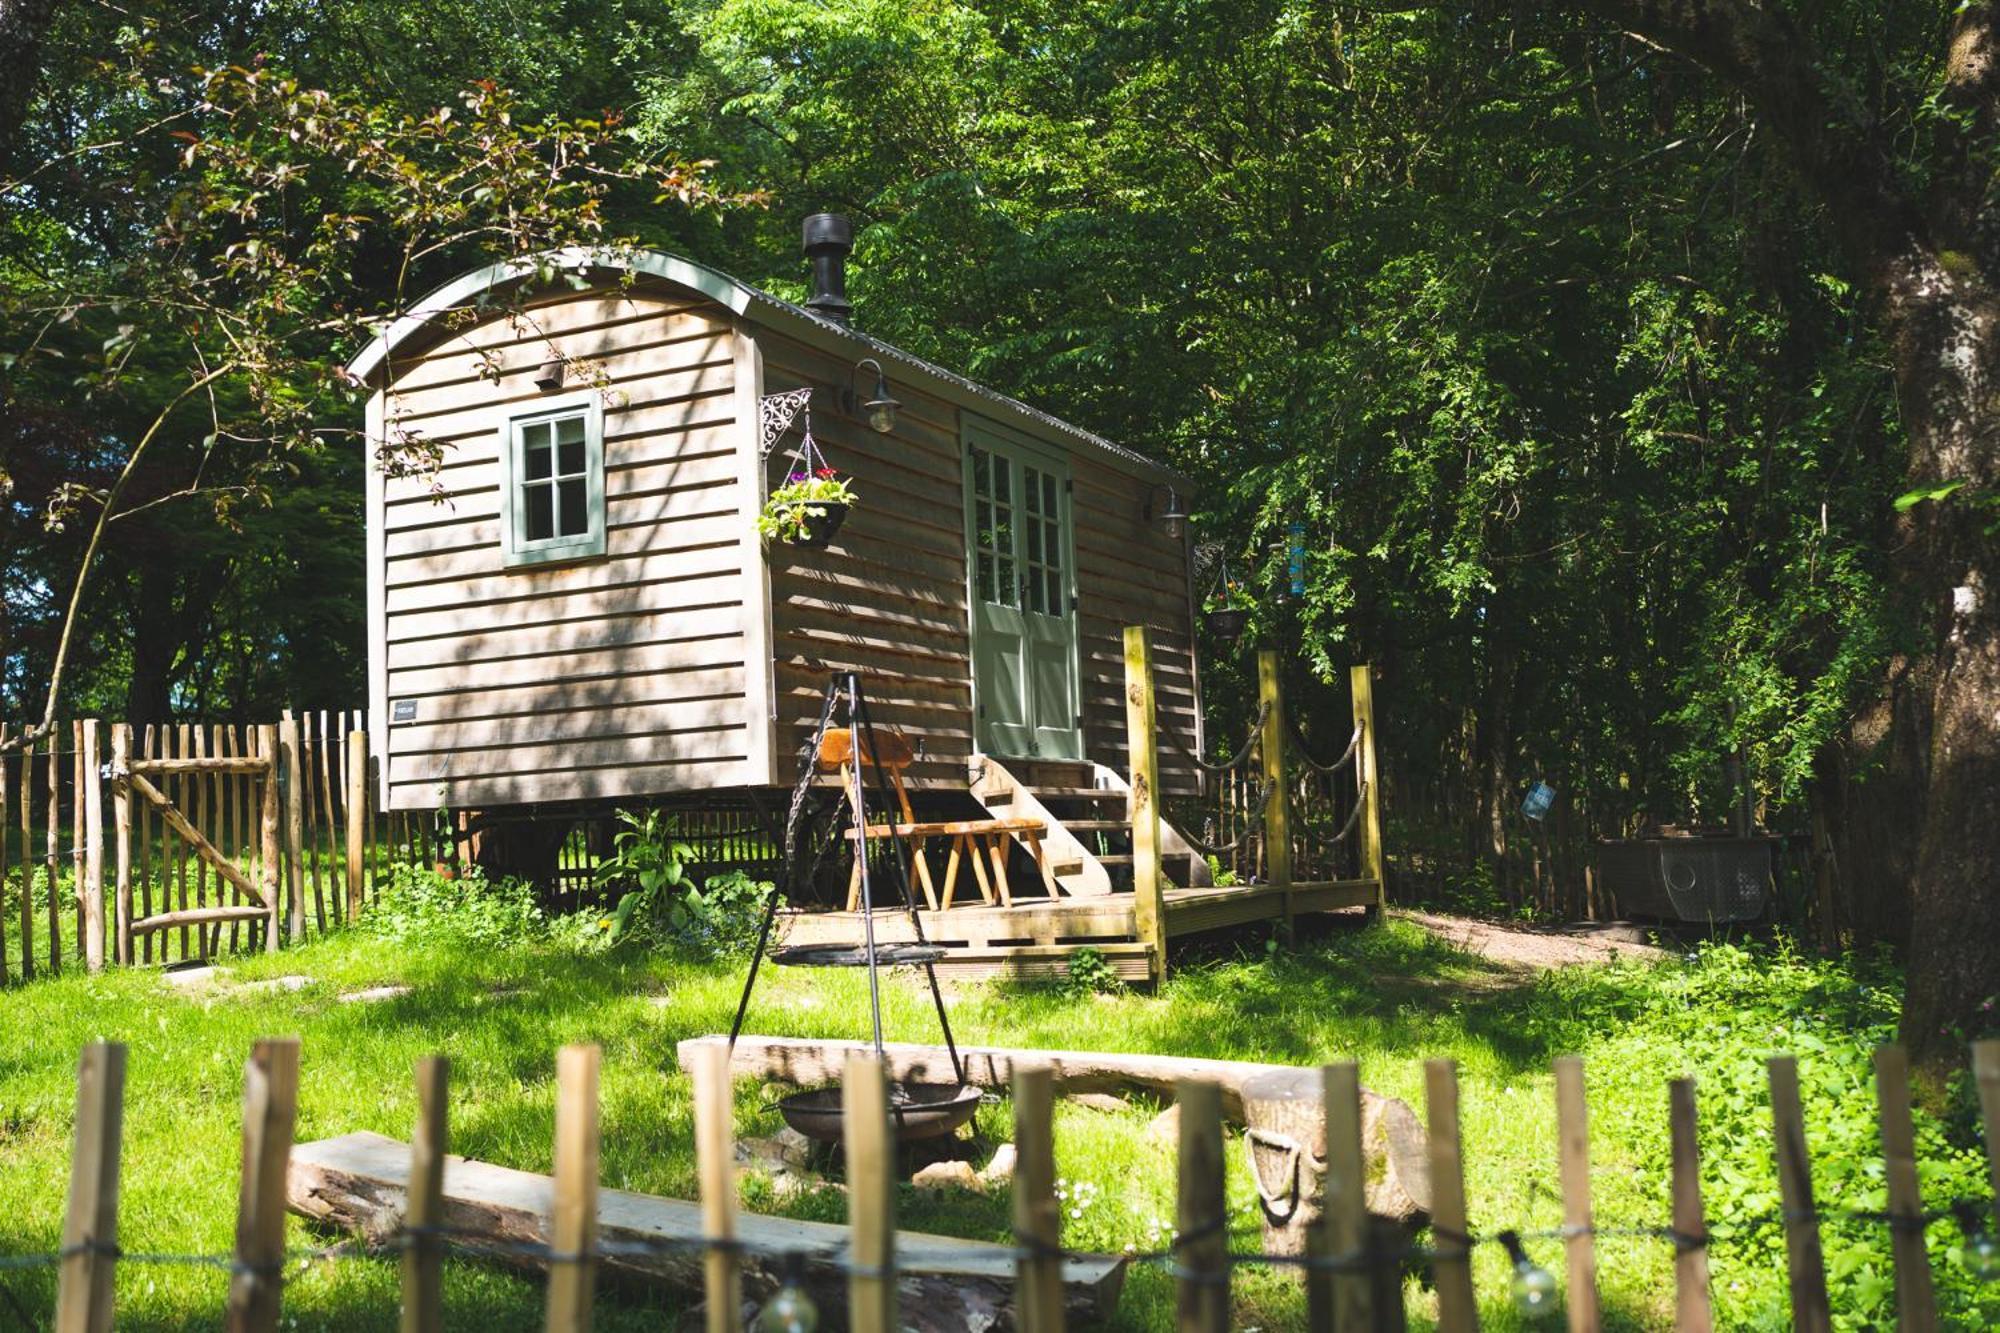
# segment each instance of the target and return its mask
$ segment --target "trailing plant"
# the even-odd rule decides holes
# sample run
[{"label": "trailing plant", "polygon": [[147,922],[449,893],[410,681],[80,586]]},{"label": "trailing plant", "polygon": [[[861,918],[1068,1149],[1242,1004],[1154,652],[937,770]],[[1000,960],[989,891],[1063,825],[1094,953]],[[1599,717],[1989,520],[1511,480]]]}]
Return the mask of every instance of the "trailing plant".
[{"label": "trailing plant", "polygon": [[1095,994],[1112,994],[1124,991],[1124,983],[1103,953],[1094,947],[1085,945],[1070,955],[1067,973],[1061,984],[1061,990],[1075,998]]},{"label": "trailing plant", "polygon": [[617,817],[625,826],[614,838],[613,852],[596,870],[598,884],[624,889],[614,908],[582,931],[584,937],[607,947],[629,940],[682,947],[714,957],[739,951],[753,939],[758,918],[775,886],[755,880],[739,869],[719,872],[698,883],[686,869],[696,854],[690,845],[674,836],[665,812],[656,809],[642,812],[619,811]]},{"label": "trailing plant", "polygon": [[857,498],[848,481],[829,465],[815,468],[793,470],[784,483],[772,491],[757,519],[758,532],[765,537],[791,543],[801,542],[807,538],[812,520],[826,517],[832,507],[852,506]]}]

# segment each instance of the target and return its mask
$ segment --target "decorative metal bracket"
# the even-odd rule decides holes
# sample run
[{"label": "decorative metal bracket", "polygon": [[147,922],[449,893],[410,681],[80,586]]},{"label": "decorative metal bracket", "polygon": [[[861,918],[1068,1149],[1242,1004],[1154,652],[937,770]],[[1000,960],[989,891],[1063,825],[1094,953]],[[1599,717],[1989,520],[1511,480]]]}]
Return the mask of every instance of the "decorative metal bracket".
[{"label": "decorative metal bracket", "polygon": [[810,406],[813,389],[808,386],[762,396],[760,400],[760,457],[767,459],[778,442],[790,429],[793,423],[803,411],[807,421],[806,434],[810,436]]}]

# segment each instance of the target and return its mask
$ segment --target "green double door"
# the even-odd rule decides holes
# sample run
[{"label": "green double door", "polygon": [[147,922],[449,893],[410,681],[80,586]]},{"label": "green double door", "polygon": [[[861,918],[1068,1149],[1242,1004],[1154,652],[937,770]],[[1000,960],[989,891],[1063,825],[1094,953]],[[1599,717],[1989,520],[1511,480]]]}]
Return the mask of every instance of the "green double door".
[{"label": "green double door", "polygon": [[965,487],[976,738],[980,751],[1002,757],[1081,759],[1075,611],[1073,504],[1067,465],[1061,457],[994,423],[967,415],[964,428],[967,457]]}]

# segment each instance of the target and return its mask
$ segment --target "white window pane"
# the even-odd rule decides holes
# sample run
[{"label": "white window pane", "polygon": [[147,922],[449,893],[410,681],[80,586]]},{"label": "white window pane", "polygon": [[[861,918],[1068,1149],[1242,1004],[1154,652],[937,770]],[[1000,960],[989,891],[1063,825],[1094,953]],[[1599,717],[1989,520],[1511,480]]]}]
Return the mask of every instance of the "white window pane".
[{"label": "white window pane", "polygon": [[581,444],[585,437],[585,418],[582,414],[562,418],[554,423],[555,437],[559,444]]}]

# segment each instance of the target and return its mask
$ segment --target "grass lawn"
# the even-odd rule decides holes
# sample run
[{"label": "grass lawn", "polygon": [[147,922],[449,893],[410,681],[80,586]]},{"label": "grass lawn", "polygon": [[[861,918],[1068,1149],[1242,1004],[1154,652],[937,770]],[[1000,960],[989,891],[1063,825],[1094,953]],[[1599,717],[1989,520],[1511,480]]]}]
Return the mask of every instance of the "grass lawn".
[{"label": "grass lawn", "polygon": [[[1303,1062],[1356,1056],[1369,1086],[1421,1106],[1421,1060],[1440,1054],[1459,1059],[1473,1229],[1559,1224],[1551,1058],[1573,1050],[1588,1058],[1596,1203],[1601,1223],[1657,1223],[1666,1220],[1665,1080],[1686,1071],[1701,1078],[1705,1182],[1715,1223],[1775,1208],[1760,1058],[1778,1048],[1801,1054],[1818,1182],[1828,1208],[1882,1205],[1866,1053],[1893,1020],[1893,978],[1874,970],[1713,947],[1691,962],[1566,971],[1526,982],[1402,925],[1323,936],[1288,956],[1215,958],[1182,969],[1161,995],[1066,995],[1052,988],[967,987],[954,998],[953,1017],[965,1041]],[[0,1253],[53,1249],[59,1237],[78,1048],[98,1036],[130,1045],[121,1241],[130,1251],[225,1252],[232,1243],[242,1065],[253,1037],[297,1033],[303,1040],[300,1139],[367,1129],[405,1138],[415,1110],[409,1070],[419,1054],[451,1055],[453,1151],[530,1170],[550,1169],[554,1052],[567,1041],[603,1045],[603,1181],[612,1186],[694,1197],[688,1086],[673,1064],[677,1040],[727,1028],[743,966],[630,954],[577,955],[531,934],[503,946],[439,939],[418,945],[357,931],[235,966],[234,983],[293,973],[312,979],[303,989],[180,994],[146,971],[63,977],[0,994]],[[1066,1243],[1097,1249],[1156,1246],[1172,1213],[1172,1151],[1145,1136],[1149,1110],[1106,1112],[1062,1104],[1056,1125],[1061,1175],[1096,1186],[1066,1219]],[[398,1273],[390,1261],[355,1258],[294,1273],[284,1302],[292,1326],[308,1329],[393,1329]],[[769,969],[758,986],[751,1031],[865,1037],[865,979],[855,973]],[[224,1275],[200,1268],[125,1266],[118,1277],[121,1328],[210,1328],[220,1319]],[[1787,1328],[1779,1233],[1769,1229],[1714,1247],[1720,1328]],[[1670,1327],[1670,1254],[1660,1241],[1605,1239],[1599,1265],[1612,1328]],[[541,1327],[541,1283],[478,1264],[448,1265],[448,1324],[490,1333]],[[1831,1224],[1827,1247],[1844,1328],[1891,1323],[1886,1234],[1862,1224]],[[905,1226],[999,1240],[1009,1231],[1005,1195],[904,1193],[899,1204]],[[1931,1200],[1978,1191],[1984,1167],[1966,1124],[1923,1119],[1918,1133]],[[1246,1270],[1237,1280],[1238,1327],[1299,1328],[1304,1314],[1293,1278]],[[2000,1299],[1979,1297],[1959,1266],[1956,1236],[1938,1227],[1931,1236],[1951,1328],[2000,1323]],[[1133,1272],[1115,1328],[1169,1328],[1172,1287],[1162,1273]],[[888,988],[890,1035],[932,1041],[936,1027],[921,986],[901,978]],[[600,1301],[599,1328],[659,1330],[675,1307],[621,1290]],[[53,1274],[0,1269],[1,1303],[44,1323],[53,1305]],[[1481,1246],[1476,1273],[1489,1328],[1514,1328],[1501,1253]],[[777,1204],[754,1177],[744,1194],[749,1207],[838,1220],[845,1203],[832,1189]],[[738,1133],[772,1133],[766,1088],[738,1088]],[[1232,1137],[1230,1199],[1246,1226],[1254,1216],[1253,1190]],[[409,995],[376,1003],[340,1003],[342,992],[393,983],[413,987]],[[983,1107],[978,1128],[991,1144],[1008,1137],[1009,1107]],[[1435,1303],[1414,1279],[1408,1287],[1413,1324],[1427,1326]],[[1537,1258],[1560,1273],[1558,1247],[1542,1243]],[[295,1221],[295,1245],[318,1240]]]}]

